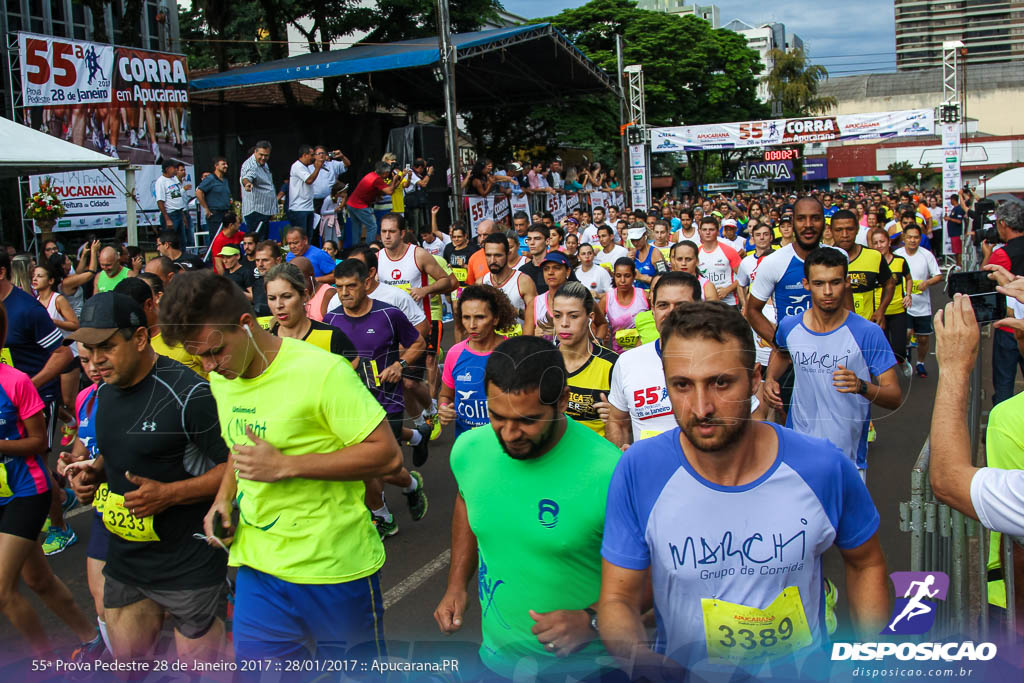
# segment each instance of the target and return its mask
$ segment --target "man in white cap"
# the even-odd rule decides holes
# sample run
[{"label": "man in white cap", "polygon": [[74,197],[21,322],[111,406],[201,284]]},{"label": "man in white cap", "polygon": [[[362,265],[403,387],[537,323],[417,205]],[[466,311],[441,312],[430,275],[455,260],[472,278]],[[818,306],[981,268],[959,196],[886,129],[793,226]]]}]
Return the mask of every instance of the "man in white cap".
[{"label": "man in white cap", "polygon": [[742,259],[745,255],[746,249],[746,239],[738,234],[738,225],[736,220],[731,218],[721,220],[722,234],[719,238],[719,241],[732,247]]}]

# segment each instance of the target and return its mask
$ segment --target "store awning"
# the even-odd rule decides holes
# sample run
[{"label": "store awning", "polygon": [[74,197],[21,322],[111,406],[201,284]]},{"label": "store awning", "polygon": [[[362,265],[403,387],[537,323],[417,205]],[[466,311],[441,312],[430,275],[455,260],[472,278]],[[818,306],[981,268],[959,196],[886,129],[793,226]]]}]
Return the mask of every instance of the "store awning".
[{"label": "store awning", "polygon": [[[452,35],[452,42],[456,49],[456,85],[459,108],[527,101],[543,102],[553,98],[595,92],[617,92],[616,82],[592,62],[552,25],[548,23],[486,30]],[[191,89],[202,92],[340,76],[363,76],[375,92],[413,108],[443,108],[443,89],[439,81],[440,52],[437,37],[431,37],[378,45],[357,45],[347,49],[298,55],[290,58],[243,67],[193,79]]]}]

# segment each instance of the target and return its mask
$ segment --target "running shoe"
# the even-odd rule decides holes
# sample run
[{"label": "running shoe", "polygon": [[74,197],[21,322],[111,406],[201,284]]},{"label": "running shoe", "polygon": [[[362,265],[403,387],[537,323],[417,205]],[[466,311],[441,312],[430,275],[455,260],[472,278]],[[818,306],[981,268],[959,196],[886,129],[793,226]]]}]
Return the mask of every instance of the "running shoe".
[{"label": "running shoe", "polygon": [[427,460],[429,456],[429,444],[433,428],[431,425],[425,423],[420,425],[416,425],[414,429],[421,434],[422,439],[418,445],[412,447],[413,455],[413,462],[414,466],[419,467],[423,465]]},{"label": "running shoe", "polygon": [[71,526],[67,525],[66,529],[60,529],[54,526],[50,527],[42,546],[45,555],[50,556],[58,554],[77,542],[77,535]]},{"label": "running shoe", "polygon": [[62,504],[62,509],[65,514],[79,505],[79,501],[71,488],[64,488],[65,495],[65,499]]},{"label": "running shoe", "polygon": [[428,499],[425,493],[423,477],[416,471],[411,471],[410,476],[417,481],[417,487],[414,491],[404,494],[406,498],[413,521],[420,521],[426,514],[428,507]]},{"label": "running shoe", "polygon": [[435,412],[428,419],[428,423],[432,425],[430,436],[431,441],[435,440],[441,435],[442,427],[439,418]]},{"label": "running shoe", "polygon": [[65,425],[61,428],[62,432],[61,445],[65,447],[73,444],[77,438],[77,426]]},{"label": "running shoe", "polygon": [[827,630],[830,635],[835,633],[837,626],[836,606],[838,597],[838,590],[832,580],[825,578],[825,590],[826,612],[825,617]]},{"label": "running shoe", "polygon": [[873,424],[873,421],[869,421],[869,425],[867,437],[867,442],[870,443],[876,441],[877,437],[877,434]]},{"label": "running shoe", "polygon": [[72,651],[69,659],[76,664],[89,663],[93,663],[103,658],[107,651],[101,636],[97,633],[96,637],[93,640],[83,643]]},{"label": "running shoe", "polygon": [[918,344],[917,343],[917,339],[916,335],[911,335],[910,339],[908,343],[908,348],[917,348]]},{"label": "running shoe", "polygon": [[52,523],[49,517],[47,517],[44,522],[43,526],[40,533],[45,534],[48,532],[52,525]]},{"label": "running shoe", "polygon": [[399,528],[393,514],[391,520],[389,521],[382,517],[375,515],[371,512],[372,519],[381,539],[382,540],[387,537],[393,536],[398,533]]},{"label": "running shoe", "polygon": [[151,146],[151,150],[155,158],[154,163],[159,163],[162,159],[162,154],[158,143],[154,141]]},{"label": "running shoe", "polygon": [[919,378],[927,378],[928,374],[924,364],[919,362],[916,366],[916,372]]},{"label": "running shoe", "polygon": [[454,321],[453,315],[449,310],[445,310],[442,316],[442,323],[450,323]]},{"label": "running shoe", "polygon": [[908,360],[904,359],[901,365],[903,373],[905,377],[910,378],[913,374],[913,367]]}]

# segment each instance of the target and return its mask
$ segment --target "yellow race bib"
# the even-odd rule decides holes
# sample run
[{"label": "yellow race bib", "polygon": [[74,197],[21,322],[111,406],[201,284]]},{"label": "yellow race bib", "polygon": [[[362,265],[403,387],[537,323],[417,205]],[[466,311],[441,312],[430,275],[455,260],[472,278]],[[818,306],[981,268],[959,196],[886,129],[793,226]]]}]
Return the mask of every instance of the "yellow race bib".
[{"label": "yellow race bib", "polygon": [[0,463],[0,497],[9,497],[13,496],[13,492],[8,483],[8,477],[5,464]]},{"label": "yellow race bib", "polygon": [[0,363],[8,365],[12,367],[14,366],[12,356],[9,348],[4,347],[0,352]]},{"label": "yellow race bib", "polygon": [[517,323],[509,328],[505,330],[496,330],[496,334],[506,337],[506,338],[518,336],[522,336],[523,333],[521,324]]},{"label": "yellow race bib", "polygon": [[911,293],[915,295],[919,295],[923,293],[920,287],[922,280],[912,280],[912,288]]},{"label": "yellow race bib", "polygon": [[616,331],[615,336],[616,342],[624,349],[631,349],[636,347],[640,341],[640,336],[638,332],[635,328],[627,328]]},{"label": "yellow race bib", "polygon": [[641,440],[653,437],[658,435],[662,433],[662,430],[642,430],[640,436]]},{"label": "yellow race bib", "polygon": [[259,325],[265,330],[270,331],[275,318],[274,316],[259,316],[256,320]]},{"label": "yellow race bib", "polygon": [[783,590],[769,606],[763,609],[706,598],[701,600],[708,658],[726,660],[732,663],[755,660],[767,660],[790,654],[812,644],[813,640],[807,620],[798,587],[790,586]]},{"label": "yellow race bib", "polygon": [[93,502],[93,506],[96,511],[101,514],[103,513],[104,505],[110,494],[108,484],[104,482],[97,486]]},{"label": "yellow race bib", "polygon": [[154,529],[154,519],[152,515],[140,519],[134,515],[125,507],[124,496],[109,491],[103,502],[102,520],[104,524],[109,531],[125,540],[135,542],[155,542],[160,540]]},{"label": "yellow race bib", "polygon": [[394,286],[399,288],[407,293],[411,293],[411,285],[408,283],[396,283]]},{"label": "yellow race bib", "polygon": [[460,283],[466,283],[468,276],[468,269],[463,267],[453,267],[452,271]]},{"label": "yellow race bib", "polygon": [[613,271],[614,264],[609,262],[605,262],[600,264],[601,266],[607,270],[610,274],[614,274],[614,269]]}]

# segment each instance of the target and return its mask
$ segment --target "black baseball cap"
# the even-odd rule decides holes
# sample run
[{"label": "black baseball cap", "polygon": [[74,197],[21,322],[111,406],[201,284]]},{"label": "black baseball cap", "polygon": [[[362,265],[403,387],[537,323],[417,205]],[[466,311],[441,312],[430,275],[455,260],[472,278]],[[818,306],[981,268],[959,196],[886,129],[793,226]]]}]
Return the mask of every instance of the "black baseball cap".
[{"label": "black baseball cap", "polygon": [[93,296],[84,303],[79,319],[80,328],[67,336],[71,339],[87,344],[99,344],[104,342],[120,329],[134,330],[145,325],[145,316],[143,310],[135,300],[124,294],[112,292],[104,292]]}]

